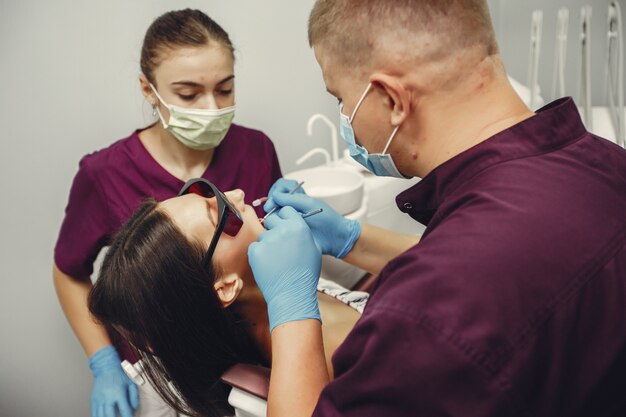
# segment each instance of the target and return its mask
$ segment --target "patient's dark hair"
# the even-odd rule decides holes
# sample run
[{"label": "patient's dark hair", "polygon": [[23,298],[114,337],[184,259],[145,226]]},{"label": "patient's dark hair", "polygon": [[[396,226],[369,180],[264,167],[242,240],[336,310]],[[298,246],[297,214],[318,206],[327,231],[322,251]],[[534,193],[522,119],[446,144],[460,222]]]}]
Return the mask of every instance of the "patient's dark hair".
[{"label": "patient's dark hair", "polygon": [[[204,249],[201,244],[190,242],[162,210],[157,210],[156,200],[146,200],[122,228],[112,243],[102,265],[99,277],[92,289],[89,298],[89,310],[103,324],[119,330],[129,341],[143,364],[149,380],[167,403],[181,413],[196,416],[219,415],[226,407],[226,389],[219,380],[220,375],[235,363],[263,363],[261,356],[248,331],[247,325],[234,310],[235,306],[223,307],[213,287],[216,276],[215,267],[203,267]],[[174,391],[167,384],[171,381]]]}]

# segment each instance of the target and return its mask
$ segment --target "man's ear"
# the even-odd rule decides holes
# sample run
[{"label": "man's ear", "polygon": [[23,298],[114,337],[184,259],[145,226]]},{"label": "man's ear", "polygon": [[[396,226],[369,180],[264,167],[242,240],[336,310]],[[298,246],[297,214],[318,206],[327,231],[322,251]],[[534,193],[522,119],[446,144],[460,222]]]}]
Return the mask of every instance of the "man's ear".
[{"label": "man's ear", "polygon": [[407,90],[403,83],[397,77],[383,73],[378,72],[373,74],[370,78],[373,88],[378,90],[384,96],[384,104],[391,112],[390,123],[395,126],[402,124],[409,115],[411,103],[409,90]]},{"label": "man's ear", "polygon": [[236,274],[234,273],[229,275],[218,278],[214,284],[214,288],[223,306],[226,307],[230,306],[238,297],[243,287],[243,280]]}]

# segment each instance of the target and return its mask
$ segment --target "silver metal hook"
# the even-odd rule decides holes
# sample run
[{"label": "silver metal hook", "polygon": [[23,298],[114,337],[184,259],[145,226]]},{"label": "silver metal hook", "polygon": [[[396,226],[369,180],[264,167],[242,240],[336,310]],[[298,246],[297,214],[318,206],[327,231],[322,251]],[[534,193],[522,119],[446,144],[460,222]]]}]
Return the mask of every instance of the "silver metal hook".
[{"label": "silver metal hook", "polygon": [[538,95],[538,83],[539,61],[541,49],[542,28],[543,20],[543,12],[540,10],[535,10],[532,14],[531,29],[528,76],[528,86],[530,90],[529,108],[534,109],[536,104],[536,100]]},{"label": "silver metal hook", "polygon": [[609,4],[607,24],[607,39],[605,73],[605,93],[608,101],[611,118],[617,143],[622,147],[626,147],[626,129],[624,117],[624,95],[623,91],[624,83],[623,52],[623,40],[621,10],[619,3],[614,1]]},{"label": "silver metal hook", "polygon": [[580,45],[581,49],[580,62],[579,85],[578,97],[582,107],[583,119],[588,130],[593,130],[591,86],[591,25],[592,9],[589,5],[581,7],[580,36]]},{"label": "silver metal hook", "polygon": [[556,38],[556,49],[553,75],[552,94],[553,98],[559,98],[565,96],[565,73],[567,50],[567,45],[569,22],[569,10],[566,8],[561,8],[558,12]]}]

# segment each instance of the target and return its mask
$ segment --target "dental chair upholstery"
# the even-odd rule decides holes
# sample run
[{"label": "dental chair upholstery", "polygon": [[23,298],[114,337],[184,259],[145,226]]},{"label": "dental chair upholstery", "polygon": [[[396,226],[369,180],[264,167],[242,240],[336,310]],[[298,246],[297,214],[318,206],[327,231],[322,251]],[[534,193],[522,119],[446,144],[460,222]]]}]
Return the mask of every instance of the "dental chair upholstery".
[{"label": "dental chair upholstery", "polygon": [[229,404],[234,408],[236,417],[265,417],[267,408],[267,398],[269,389],[270,369],[260,366],[240,363],[235,365],[228,370],[221,376],[221,380],[226,384],[232,387],[228,400]]}]

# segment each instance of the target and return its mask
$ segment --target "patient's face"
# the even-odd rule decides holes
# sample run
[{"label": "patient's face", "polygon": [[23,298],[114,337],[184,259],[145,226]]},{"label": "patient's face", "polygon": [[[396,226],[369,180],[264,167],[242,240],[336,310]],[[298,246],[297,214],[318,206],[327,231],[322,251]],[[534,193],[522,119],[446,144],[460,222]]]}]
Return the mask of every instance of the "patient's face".
[{"label": "patient's face", "polygon": [[[213,263],[219,267],[225,275],[232,273],[245,274],[250,271],[247,256],[248,246],[255,241],[264,229],[259,220],[253,208],[244,204],[244,193],[240,190],[234,190],[225,193],[226,197],[240,212],[244,223],[238,234],[233,237],[223,233],[220,237],[212,259]],[[200,241],[207,250],[218,223],[218,210],[216,197],[207,198],[191,193],[186,195],[169,199],[159,204],[160,209],[164,210],[187,237],[191,241]]]}]

